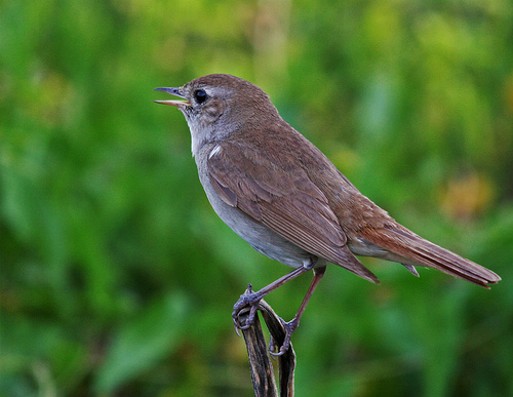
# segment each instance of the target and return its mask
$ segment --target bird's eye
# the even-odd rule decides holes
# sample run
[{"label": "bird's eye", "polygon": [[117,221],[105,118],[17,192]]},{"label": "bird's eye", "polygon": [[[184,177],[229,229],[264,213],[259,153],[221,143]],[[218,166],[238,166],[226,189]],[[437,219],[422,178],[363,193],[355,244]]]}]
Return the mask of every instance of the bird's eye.
[{"label": "bird's eye", "polygon": [[199,89],[194,92],[194,97],[197,103],[200,104],[204,102],[205,102],[208,97],[207,93],[203,89]]}]

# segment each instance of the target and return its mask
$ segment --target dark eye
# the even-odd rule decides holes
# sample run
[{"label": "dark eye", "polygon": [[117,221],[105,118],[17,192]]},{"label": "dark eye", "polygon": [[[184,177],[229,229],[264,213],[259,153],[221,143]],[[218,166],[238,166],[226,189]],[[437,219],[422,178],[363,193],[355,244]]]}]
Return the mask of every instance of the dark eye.
[{"label": "dark eye", "polygon": [[197,103],[200,104],[204,102],[208,97],[207,93],[203,89],[199,89],[194,92],[194,97]]}]

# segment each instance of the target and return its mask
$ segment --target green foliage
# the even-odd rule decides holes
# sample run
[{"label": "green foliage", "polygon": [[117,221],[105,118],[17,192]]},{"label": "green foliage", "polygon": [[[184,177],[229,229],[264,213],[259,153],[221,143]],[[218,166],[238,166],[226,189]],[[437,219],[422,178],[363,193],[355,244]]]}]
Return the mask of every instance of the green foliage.
[{"label": "green foliage", "polygon": [[[0,396],[145,396],[252,395],[243,342],[233,334],[231,307],[249,281],[258,288],[290,270],[257,254],[216,218],[197,180],[186,123],[178,112],[151,103],[161,97],[152,87],[179,85],[199,75],[217,72],[232,73],[255,82],[269,92],[284,117],[317,144],[362,191],[415,231],[499,272],[504,281],[488,291],[422,268],[420,281],[410,276],[402,267],[371,259],[366,262],[383,280],[380,286],[371,285],[338,268],[330,267],[293,340],[298,355],[297,396],[468,396],[513,395],[513,290],[510,286],[513,275],[513,50],[513,9],[509,0],[467,1],[341,1],[324,4],[312,0],[282,1],[130,0],[126,1],[4,0],[0,5]],[[268,300],[285,319],[293,315],[310,280],[305,277],[272,293]]]},{"label": "green foliage", "polygon": [[107,393],[114,390],[140,371],[150,368],[175,348],[175,344],[182,338],[185,333],[184,327],[186,307],[181,296],[176,294],[160,299],[152,308],[135,319],[134,323],[123,324],[119,334],[114,336],[113,340],[105,356],[105,360],[98,372],[97,387],[101,394]]}]

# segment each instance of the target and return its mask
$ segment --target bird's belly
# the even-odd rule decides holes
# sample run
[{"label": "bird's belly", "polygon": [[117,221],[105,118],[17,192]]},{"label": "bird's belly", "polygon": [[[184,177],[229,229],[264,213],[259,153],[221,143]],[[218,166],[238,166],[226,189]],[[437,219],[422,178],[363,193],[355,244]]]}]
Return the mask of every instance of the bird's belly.
[{"label": "bird's belly", "polygon": [[254,249],[263,254],[286,265],[293,267],[298,267],[309,263],[316,257],[296,245],[283,238],[265,226],[257,222],[235,207],[230,206],[221,200],[208,181],[200,176],[205,192],[210,203],[217,215],[237,234],[249,243]]}]

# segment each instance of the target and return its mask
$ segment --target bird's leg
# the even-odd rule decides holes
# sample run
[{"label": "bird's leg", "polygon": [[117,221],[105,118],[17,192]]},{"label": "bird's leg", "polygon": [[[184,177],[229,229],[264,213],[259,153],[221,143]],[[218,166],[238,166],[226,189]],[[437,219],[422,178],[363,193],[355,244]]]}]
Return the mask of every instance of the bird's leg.
[{"label": "bird's leg", "polygon": [[281,356],[289,349],[292,333],[296,330],[299,325],[301,317],[310,299],[318,284],[322,278],[326,270],[326,266],[321,266],[323,267],[313,268],[314,276],[305,296],[302,301],[298,311],[292,320],[288,322],[282,321],[283,326],[285,331],[285,337],[281,346],[279,350],[275,352],[276,348],[274,340],[271,339],[269,348],[272,355],[277,356]]},{"label": "bird's leg", "polygon": [[[233,309],[232,316],[236,329],[246,329],[250,327],[255,318],[259,302],[269,293],[289,281],[312,269],[316,262],[316,260],[309,260],[306,264],[297,268],[256,292],[252,292],[250,284],[248,288],[235,304]],[[244,324],[241,324],[239,320],[239,312],[249,306],[250,312]]]}]

